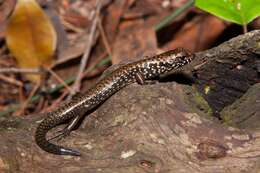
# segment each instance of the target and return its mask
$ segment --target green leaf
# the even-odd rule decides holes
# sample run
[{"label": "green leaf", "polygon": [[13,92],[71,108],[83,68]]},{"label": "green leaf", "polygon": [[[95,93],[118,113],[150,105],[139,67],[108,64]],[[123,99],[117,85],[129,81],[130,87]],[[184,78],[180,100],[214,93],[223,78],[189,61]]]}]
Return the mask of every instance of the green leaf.
[{"label": "green leaf", "polygon": [[228,21],[236,23],[241,25],[245,25],[247,24],[257,17],[260,16],[260,0],[196,0],[195,2],[195,6],[199,8],[217,16]]}]

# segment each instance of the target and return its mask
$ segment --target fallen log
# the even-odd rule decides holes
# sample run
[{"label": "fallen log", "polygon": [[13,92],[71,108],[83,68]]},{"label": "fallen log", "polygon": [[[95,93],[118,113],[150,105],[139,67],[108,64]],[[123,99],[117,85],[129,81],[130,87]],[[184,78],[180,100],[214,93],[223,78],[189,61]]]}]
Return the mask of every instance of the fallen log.
[{"label": "fallen log", "polygon": [[[65,139],[58,142],[63,145],[78,149],[82,153],[82,157],[60,156],[47,153],[38,148],[34,141],[34,133],[39,120],[45,116],[31,115],[24,119],[12,117],[0,117],[0,172],[60,172],[64,173],[83,172],[125,173],[148,172],[203,172],[207,173],[214,172],[222,173],[227,172],[245,172],[252,173],[260,171],[260,128],[256,124],[252,130],[249,124],[237,128],[225,125],[213,116],[215,111],[223,119],[232,112],[231,120],[239,119],[240,113],[249,118],[242,121],[246,124],[251,116],[246,116],[247,112],[238,111],[245,107],[249,107],[254,112],[253,117],[259,117],[259,97],[252,97],[252,92],[259,94],[259,78],[259,73],[256,66],[260,53],[260,31],[258,30],[235,38],[215,48],[196,54],[196,59],[188,69],[196,76],[194,84],[188,85],[176,83],[168,77],[166,81],[152,85],[141,86],[136,84],[132,84],[115,94],[90,115],[86,117],[80,127]],[[253,122],[257,120],[260,125],[259,119],[255,118]],[[246,102],[242,100],[251,100]]]}]

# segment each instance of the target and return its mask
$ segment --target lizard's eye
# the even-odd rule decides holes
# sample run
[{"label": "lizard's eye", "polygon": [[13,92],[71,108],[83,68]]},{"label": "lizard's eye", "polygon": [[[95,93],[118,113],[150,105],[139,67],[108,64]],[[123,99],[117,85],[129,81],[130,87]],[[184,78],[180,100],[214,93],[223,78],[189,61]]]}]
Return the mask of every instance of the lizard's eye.
[{"label": "lizard's eye", "polygon": [[170,59],[168,60],[169,64],[173,64],[174,62],[174,60],[172,59]]}]

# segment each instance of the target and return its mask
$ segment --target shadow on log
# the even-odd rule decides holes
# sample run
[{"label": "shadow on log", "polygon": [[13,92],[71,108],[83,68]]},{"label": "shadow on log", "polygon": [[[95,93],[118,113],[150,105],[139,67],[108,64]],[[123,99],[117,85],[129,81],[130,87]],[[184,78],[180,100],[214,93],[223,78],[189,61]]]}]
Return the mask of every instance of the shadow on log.
[{"label": "shadow on log", "polygon": [[[197,60],[190,66],[196,69],[192,71],[197,74],[196,85],[191,86],[169,82],[165,82],[152,85],[141,86],[133,84],[121,90],[110,98],[93,113],[85,119],[80,127],[64,140],[59,141],[60,144],[79,149],[83,156],[79,157],[63,156],[58,156],[47,153],[39,149],[34,142],[34,133],[37,123],[43,116],[30,115],[24,119],[5,117],[0,117],[0,172],[35,172],[40,173],[47,172],[78,173],[82,172],[96,173],[137,173],[154,172],[158,173],[187,172],[199,172],[209,173],[213,172],[224,173],[233,173],[245,172],[252,173],[260,171],[260,131],[259,126],[248,131],[221,124],[212,114],[216,110],[220,110],[236,100],[235,104],[224,110],[223,116],[229,115],[232,110],[237,110],[232,115],[230,119],[239,117],[241,106],[250,108],[255,112],[254,116],[259,116],[259,97],[251,97],[251,94],[245,94],[241,99],[248,96],[248,102],[243,101],[239,102],[240,97],[259,79],[256,68],[246,66],[246,70],[236,71],[239,64],[233,64],[242,58],[242,62],[249,61],[256,65],[260,54],[260,31],[255,31],[231,40],[216,48],[197,54]],[[227,94],[220,92],[214,92],[214,86],[218,87],[216,83],[209,83],[205,81],[219,81],[214,79],[224,77],[229,77],[232,70],[235,77],[238,71],[241,77],[245,71],[249,71],[253,73],[249,79],[246,73],[239,83],[247,83],[246,87],[241,89],[242,93],[226,102]],[[214,102],[208,99],[211,92],[216,94],[215,98],[222,103],[220,107],[214,107]],[[238,89],[230,87],[234,82],[230,80],[230,86],[220,84],[226,92]],[[205,94],[204,90],[205,86],[209,86],[209,93]],[[259,94],[259,87],[254,87],[254,92]],[[219,75],[218,69],[225,74]],[[201,76],[206,73],[212,76]],[[201,92],[197,92],[197,86]]]}]

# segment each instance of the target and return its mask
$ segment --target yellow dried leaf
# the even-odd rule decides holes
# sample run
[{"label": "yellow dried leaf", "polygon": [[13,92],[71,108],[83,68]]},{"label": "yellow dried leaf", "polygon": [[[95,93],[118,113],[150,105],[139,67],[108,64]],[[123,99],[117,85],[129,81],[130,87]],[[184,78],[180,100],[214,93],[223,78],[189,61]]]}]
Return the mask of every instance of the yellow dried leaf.
[{"label": "yellow dried leaf", "polygon": [[[55,52],[57,42],[57,38],[55,30],[51,22],[44,12],[35,0],[18,0],[14,11],[8,23],[6,31],[6,39],[7,45],[9,49],[15,58],[20,68],[37,68],[41,66],[47,66],[51,64],[53,59],[53,56]],[[40,75],[31,75],[27,75],[28,79],[34,82],[40,81]]]}]

